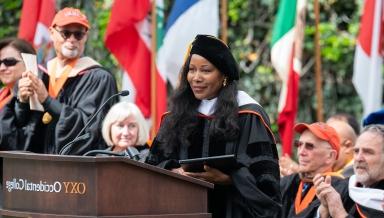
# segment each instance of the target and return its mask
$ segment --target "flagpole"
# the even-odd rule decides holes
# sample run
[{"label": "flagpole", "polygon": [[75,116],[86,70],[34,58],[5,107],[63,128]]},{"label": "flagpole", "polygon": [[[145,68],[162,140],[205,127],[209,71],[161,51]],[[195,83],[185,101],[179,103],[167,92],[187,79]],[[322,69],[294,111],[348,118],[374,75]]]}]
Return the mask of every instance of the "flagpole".
[{"label": "flagpole", "polygon": [[227,45],[227,37],[228,39],[227,32],[227,0],[221,0],[220,6],[221,22],[221,40],[225,42]]},{"label": "flagpole", "polygon": [[324,121],[323,112],[323,99],[322,80],[321,59],[321,53],[319,39],[320,41],[319,26],[319,4],[318,0],[314,0],[315,23],[315,36],[314,40],[315,48],[315,65],[316,85],[317,109],[317,121],[321,121],[320,122]]},{"label": "flagpole", "polygon": [[151,23],[151,77],[151,96],[150,94],[151,100],[151,119],[152,123],[151,128],[151,138],[155,137],[156,131],[157,120],[156,107],[156,62],[157,40],[157,36],[156,29],[157,31],[156,24],[157,26],[156,5],[156,0],[152,1]]}]

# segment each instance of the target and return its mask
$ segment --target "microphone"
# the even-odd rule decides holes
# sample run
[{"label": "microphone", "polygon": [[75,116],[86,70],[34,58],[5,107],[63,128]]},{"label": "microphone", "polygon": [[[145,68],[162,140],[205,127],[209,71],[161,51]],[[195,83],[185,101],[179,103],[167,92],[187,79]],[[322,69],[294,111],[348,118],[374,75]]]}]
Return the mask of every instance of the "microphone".
[{"label": "microphone", "polygon": [[92,150],[87,152],[82,156],[96,156],[98,154],[102,154],[115,156],[119,156],[124,157],[125,155],[126,157],[125,152],[116,152],[104,150]]},{"label": "microphone", "polygon": [[140,154],[138,150],[134,147],[132,146],[131,146],[127,147],[127,148],[124,153],[125,153],[125,156],[127,156],[131,159],[138,161],[140,160],[139,154]]},{"label": "microphone", "polygon": [[140,154],[138,150],[134,147],[133,146],[129,146],[125,151],[121,152],[116,152],[105,150],[92,150],[87,152],[82,156],[95,156],[98,154],[103,154],[115,156],[126,157],[133,160],[138,161],[140,160],[139,154]]},{"label": "microphone", "polygon": [[72,146],[75,143],[79,141],[86,140],[90,138],[91,136],[89,132],[84,134],[80,136],[79,136],[73,140],[69,142],[64,146],[63,147],[60,151],[59,154],[67,154],[69,150]]},{"label": "microphone", "polygon": [[129,91],[128,90],[124,90],[120,92],[112,95],[105,101],[103,103],[97,110],[90,118],[86,124],[84,126],[73,140],[63,146],[59,153],[61,155],[63,155],[68,154],[68,153],[71,149],[73,145],[76,141],[82,134],[89,126],[90,124],[98,114],[110,100],[117,96],[125,96],[129,95]]}]

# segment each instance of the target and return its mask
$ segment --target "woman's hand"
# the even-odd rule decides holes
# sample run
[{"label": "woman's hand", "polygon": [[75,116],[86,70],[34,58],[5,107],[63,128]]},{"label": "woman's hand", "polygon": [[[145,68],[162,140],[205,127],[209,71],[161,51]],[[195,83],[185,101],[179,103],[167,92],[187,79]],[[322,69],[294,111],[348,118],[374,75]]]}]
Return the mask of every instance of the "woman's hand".
[{"label": "woman's hand", "polygon": [[190,176],[195,178],[210,182],[216,184],[224,185],[228,185],[232,184],[232,181],[230,176],[224,173],[217,169],[209,167],[210,166],[204,165],[204,168],[205,172],[194,173],[192,172],[184,172],[184,175]]},{"label": "woman's hand", "polygon": [[31,97],[34,93],[34,91],[32,87],[32,81],[28,78],[27,74],[32,72],[28,71],[22,73],[22,79],[21,77],[18,83],[18,98],[20,102],[24,103],[28,102],[30,96]]},{"label": "woman's hand", "polygon": [[181,168],[175,168],[171,169],[171,171],[178,174],[185,175],[185,171],[180,167]]}]

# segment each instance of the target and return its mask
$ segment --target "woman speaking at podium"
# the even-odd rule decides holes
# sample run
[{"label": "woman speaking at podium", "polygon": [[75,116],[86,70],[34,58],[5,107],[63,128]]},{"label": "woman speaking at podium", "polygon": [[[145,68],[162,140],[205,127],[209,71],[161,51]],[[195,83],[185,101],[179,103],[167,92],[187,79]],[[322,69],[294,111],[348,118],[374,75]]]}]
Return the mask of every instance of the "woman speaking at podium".
[{"label": "woman speaking at podium", "polygon": [[[208,193],[208,208],[213,217],[274,217],[279,210],[281,201],[279,185],[279,174],[278,157],[274,137],[269,125],[269,118],[260,105],[246,93],[238,90],[236,81],[239,77],[237,64],[228,46],[223,42],[215,37],[207,35],[197,35],[189,48],[184,66],[181,70],[180,83],[171,100],[170,112],[164,115],[159,132],[154,141],[146,162],[178,173],[207,181],[215,184],[214,189]],[[184,159],[219,156],[235,154],[237,164],[226,167],[217,168],[205,165],[201,172],[188,172],[181,167],[178,161]]]}]

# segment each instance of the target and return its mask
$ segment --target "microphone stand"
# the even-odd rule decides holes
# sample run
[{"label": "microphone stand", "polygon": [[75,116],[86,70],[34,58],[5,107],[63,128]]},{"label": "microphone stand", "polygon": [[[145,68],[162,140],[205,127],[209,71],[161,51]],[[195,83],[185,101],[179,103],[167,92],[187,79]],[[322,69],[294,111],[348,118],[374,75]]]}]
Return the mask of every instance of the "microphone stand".
[{"label": "microphone stand", "polygon": [[98,114],[111,99],[117,96],[125,96],[129,95],[129,91],[128,90],[124,90],[120,92],[115,94],[114,94],[111,96],[105,101],[104,102],[90,118],[86,124],[84,126],[73,140],[63,146],[59,153],[61,155],[63,155],[68,154],[68,153],[75,142],[79,141],[77,140],[90,124]]}]

